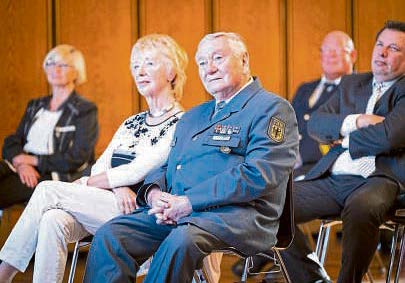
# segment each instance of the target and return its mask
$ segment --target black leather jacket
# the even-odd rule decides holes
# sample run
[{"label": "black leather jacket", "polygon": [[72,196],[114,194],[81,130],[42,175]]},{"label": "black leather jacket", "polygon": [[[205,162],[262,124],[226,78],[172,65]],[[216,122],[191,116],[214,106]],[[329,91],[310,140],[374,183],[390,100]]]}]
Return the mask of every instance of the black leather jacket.
[{"label": "black leather jacket", "polygon": [[[94,148],[98,135],[97,107],[93,103],[80,96],[74,91],[64,103],[58,108],[63,111],[54,129],[54,153],[50,155],[37,155],[38,159],[38,164],[37,169],[41,175],[41,179],[55,179],[55,174],[57,174],[57,178],[62,181],[72,181],[78,178],[82,175],[83,171],[90,167],[94,160]],[[2,152],[3,158],[11,163],[13,158],[17,155],[24,152],[23,148],[27,141],[27,136],[30,129],[35,120],[36,113],[42,108],[48,108],[50,103],[51,95],[37,99],[31,100],[28,105],[24,115],[15,133],[5,138]]]}]

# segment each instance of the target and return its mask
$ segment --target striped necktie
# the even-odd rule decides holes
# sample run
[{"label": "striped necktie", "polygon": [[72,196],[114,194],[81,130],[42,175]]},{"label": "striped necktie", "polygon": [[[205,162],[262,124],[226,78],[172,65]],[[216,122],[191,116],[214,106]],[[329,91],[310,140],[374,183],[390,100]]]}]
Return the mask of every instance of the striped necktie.
[{"label": "striped necktie", "polygon": [[373,93],[368,102],[366,110],[366,114],[373,114],[375,106],[378,101],[381,97],[383,93],[382,88],[383,90],[383,83],[377,83],[374,85],[374,89]]},{"label": "striped necktie", "polygon": [[[366,156],[361,158],[357,159],[357,165],[363,177],[367,177],[374,172],[376,168],[375,165],[375,156]],[[373,114],[375,106],[377,102],[381,97],[383,93],[382,88],[383,90],[383,83],[376,83],[374,86],[374,90],[370,98],[369,99],[366,110],[366,114]]]},{"label": "striped necktie", "polygon": [[324,95],[328,95],[330,93],[335,89],[336,85],[337,84],[326,82],[325,82],[321,88],[322,88],[322,92],[320,89],[316,89],[311,95],[308,101],[308,105],[311,109],[316,104],[320,97]]}]

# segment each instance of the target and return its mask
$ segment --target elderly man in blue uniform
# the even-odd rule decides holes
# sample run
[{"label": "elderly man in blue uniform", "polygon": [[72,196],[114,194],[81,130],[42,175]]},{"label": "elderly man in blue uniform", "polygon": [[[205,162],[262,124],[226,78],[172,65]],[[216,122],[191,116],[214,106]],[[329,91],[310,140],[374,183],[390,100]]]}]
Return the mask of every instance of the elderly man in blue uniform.
[{"label": "elderly man in blue uniform", "polygon": [[[356,60],[357,54],[352,39],[345,33],[341,31],[331,31],[324,38],[320,50],[320,61],[323,74],[320,79],[302,84],[298,89],[292,101],[292,105],[295,111],[297,117],[299,132],[299,156],[294,168],[294,177],[298,180],[303,179],[305,175],[311,168],[328,150],[328,145],[321,144],[308,135],[307,124],[312,114],[336,92],[342,76],[353,73],[353,66]],[[267,257],[253,256],[253,266],[250,271],[253,272],[259,272],[271,261]],[[240,260],[232,267],[232,271],[238,276],[242,273],[244,266],[244,261]],[[271,272],[268,276],[268,281],[273,282],[276,276],[276,271],[280,268],[276,266],[271,266]],[[282,277],[281,271],[276,277]]]},{"label": "elderly man in blue uniform", "polygon": [[[405,22],[388,21],[377,35],[371,61],[372,73],[359,74],[343,77],[337,93],[314,113],[308,124],[309,133],[320,142],[334,145],[331,149],[307,174],[304,181],[295,183],[295,209],[296,223],[302,223],[313,219],[339,215],[343,221],[342,258],[341,268],[337,282],[341,283],[360,282],[367,270],[377,246],[378,241],[379,227],[385,220],[396,199],[397,195],[405,190],[405,116]],[[306,243],[303,233],[297,229],[293,245],[283,254],[293,282],[321,282],[326,280],[316,259]]]},{"label": "elderly man in blue uniform", "polygon": [[285,199],[288,177],[292,170],[298,152],[298,134],[296,118],[292,107],[287,101],[263,89],[258,79],[251,77],[248,52],[242,39],[236,33],[220,33],[206,35],[199,44],[196,56],[200,77],[206,89],[215,99],[194,108],[184,115],[178,124],[167,164],[147,177],[137,197],[137,203],[141,208],[130,215],[114,219],[101,228],[96,234],[89,255],[84,282],[132,282],[139,267],[149,256],[154,255],[152,263],[144,282],[191,282],[194,270],[200,267],[204,257],[216,249],[233,246],[248,254],[254,254],[275,244],[279,221]]}]

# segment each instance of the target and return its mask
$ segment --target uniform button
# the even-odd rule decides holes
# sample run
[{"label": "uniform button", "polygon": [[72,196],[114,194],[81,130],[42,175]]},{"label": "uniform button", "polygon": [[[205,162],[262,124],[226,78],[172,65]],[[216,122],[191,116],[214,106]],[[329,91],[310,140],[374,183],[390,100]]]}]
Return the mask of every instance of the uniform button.
[{"label": "uniform button", "polygon": [[196,136],[192,138],[192,141],[196,141],[198,138],[198,136]]},{"label": "uniform button", "polygon": [[179,164],[176,166],[176,170],[180,170],[182,168],[181,164]]},{"label": "uniform button", "polygon": [[301,139],[302,141],[302,135],[300,133],[298,137],[300,141]]},{"label": "uniform button", "polygon": [[307,121],[310,119],[310,115],[309,114],[305,114],[304,116],[304,120]]}]

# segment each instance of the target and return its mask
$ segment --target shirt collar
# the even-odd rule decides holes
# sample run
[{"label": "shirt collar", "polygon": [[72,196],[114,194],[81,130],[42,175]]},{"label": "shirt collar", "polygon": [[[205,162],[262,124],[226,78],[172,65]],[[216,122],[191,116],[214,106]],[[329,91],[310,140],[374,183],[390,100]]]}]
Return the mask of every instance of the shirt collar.
[{"label": "shirt collar", "polygon": [[373,77],[373,81],[372,85],[375,89],[380,82],[382,86],[381,85],[381,90],[384,92],[394,84],[398,79],[399,78],[394,79],[390,81],[378,82]]},{"label": "shirt collar", "polygon": [[339,85],[342,77],[340,77],[334,80],[330,80],[326,79],[325,75],[323,74],[321,79],[321,83],[323,84],[327,83],[337,85],[335,86]]}]

